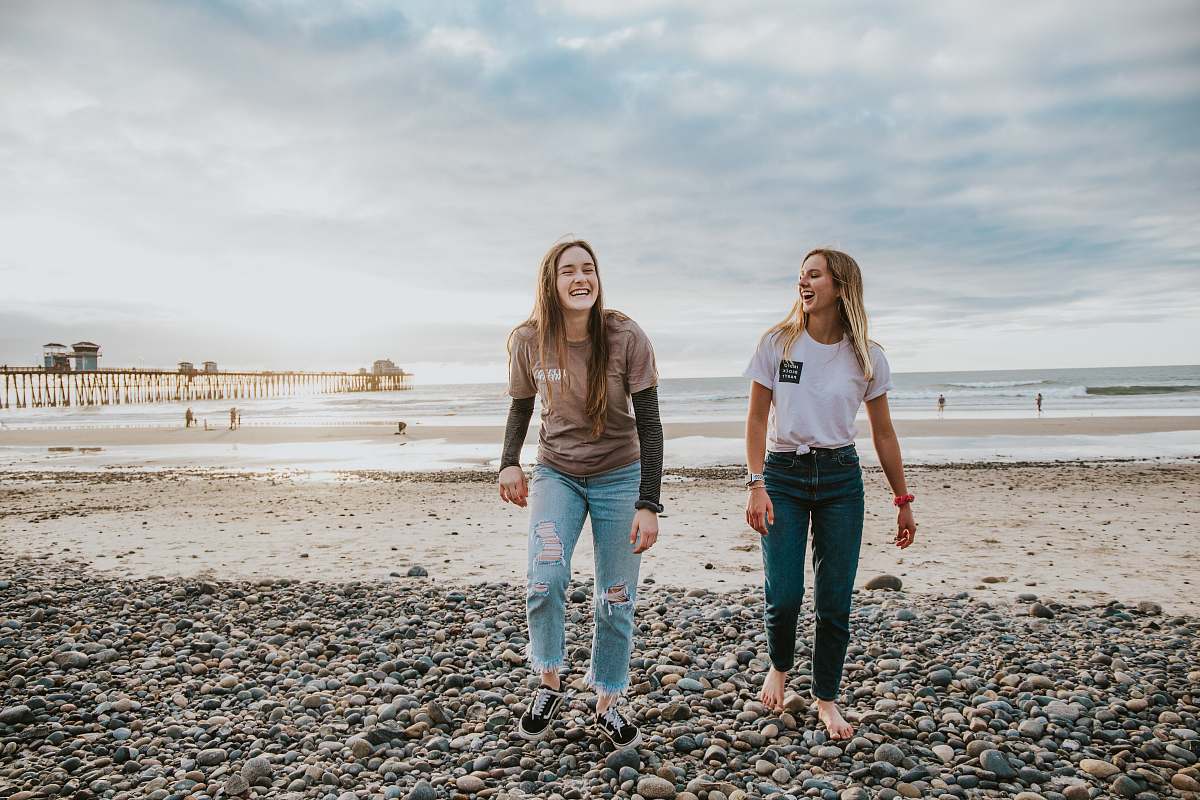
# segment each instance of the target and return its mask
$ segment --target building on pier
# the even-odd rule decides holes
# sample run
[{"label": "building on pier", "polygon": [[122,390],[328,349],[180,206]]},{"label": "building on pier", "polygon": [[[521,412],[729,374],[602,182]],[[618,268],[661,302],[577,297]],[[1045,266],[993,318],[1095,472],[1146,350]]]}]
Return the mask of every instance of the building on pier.
[{"label": "building on pier", "polygon": [[178,372],[182,374],[187,374],[189,375],[197,372],[193,363],[188,361],[180,361],[178,364]]},{"label": "building on pier", "polygon": [[209,360],[203,362],[203,371],[210,374],[218,372],[217,362]]},{"label": "building on pier", "polygon": [[72,361],[74,362],[73,369],[78,372],[93,372],[98,370],[98,360],[101,355],[100,350],[100,345],[89,341],[81,341],[73,344],[69,351],[65,345],[58,343],[48,343],[43,346],[43,369],[58,372],[67,372],[72,371]]},{"label": "building on pier", "polygon": [[43,365],[45,369],[55,371],[70,371],[69,355],[66,346],[60,343],[48,343],[43,346]]},{"label": "building on pier", "polygon": [[72,345],[72,352],[70,357],[74,362],[74,371],[85,372],[95,372],[98,368],[98,359],[100,355],[100,345],[87,341],[80,341]]},{"label": "building on pier", "polygon": [[380,359],[373,362],[372,374],[377,376],[382,375],[404,375],[403,370],[395,365],[391,359]]}]

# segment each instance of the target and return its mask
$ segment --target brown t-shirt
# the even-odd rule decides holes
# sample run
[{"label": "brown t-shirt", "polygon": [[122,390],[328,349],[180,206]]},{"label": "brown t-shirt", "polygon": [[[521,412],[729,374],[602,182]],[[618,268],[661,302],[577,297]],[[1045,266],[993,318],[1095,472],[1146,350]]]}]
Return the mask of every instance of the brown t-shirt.
[{"label": "brown t-shirt", "polygon": [[[657,385],[657,373],[652,345],[644,332],[633,320],[618,314],[608,314],[606,329],[609,345],[606,425],[598,439],[591,436],[592,422],[585,412],[587,397],[587,365],[590,349],[589,342],[568,343],[566,375],[557,363],[555,348],[549,346],[544,353],[547,364],[539,361],[537,334],[529,325],[518,329],[513,338],[509,370],[508,392],[515,400],[539,395],[542,409],[538,461],[560,471],[578,477],[594,475],[633,463],[641,456],[629,395]],[[546,390],[547,378],[553,394],[548,398]]]}]

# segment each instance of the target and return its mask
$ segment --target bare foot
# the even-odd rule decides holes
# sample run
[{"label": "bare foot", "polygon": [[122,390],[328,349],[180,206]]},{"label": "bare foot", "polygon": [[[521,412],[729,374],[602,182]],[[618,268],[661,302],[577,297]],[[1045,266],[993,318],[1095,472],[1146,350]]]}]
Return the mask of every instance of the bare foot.
[{"label": "bare foot", "polygon": [[781,712],[783,709],[785,686],[786,688],[787,673],[778,671],[772,665],[765,679],[760,696],[761,703],[771,711]]},{"label": "bare foot", "polygon": [[853,726],[848,723],[842,716],[836,704],[831,701],[817,700],[817,710],[819,719],[826,728],[832,740],[841,740],[851,738],[854,732]]}]

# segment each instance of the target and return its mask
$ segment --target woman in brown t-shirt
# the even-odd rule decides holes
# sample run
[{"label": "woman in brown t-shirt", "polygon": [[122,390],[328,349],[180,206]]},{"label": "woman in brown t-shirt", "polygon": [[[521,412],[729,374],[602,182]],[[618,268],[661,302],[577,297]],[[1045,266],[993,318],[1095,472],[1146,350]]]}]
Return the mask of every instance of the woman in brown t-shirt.
[{"label": "woman in brown t-shirt", "polygon": [[[533,314],[512,332],[509,339],[509,393],[512,398],[499,477],[501,499],[530,509],[527,610],[531,667],[541,674],[542,683],[519,722],[519,734],[528,739],[544,738],[564,701],[559,674],[565,666],[564,614],[571,557],[587,516],[591,518],[596,578],[592,658],[586,681],[597,692],[596,731],[620,748],[636,746],[642,738],[637,727],[615,702],[627,688],[640,557],[657,540],[662,458],[662,431],[658,416],[657,375],[652,347],[643,330],[626,315],[604,309],[595,252],[585,241],[558,242],[542,259]],[[537,465],[529,488],[518,460],[537,396],[542,408]]]}]

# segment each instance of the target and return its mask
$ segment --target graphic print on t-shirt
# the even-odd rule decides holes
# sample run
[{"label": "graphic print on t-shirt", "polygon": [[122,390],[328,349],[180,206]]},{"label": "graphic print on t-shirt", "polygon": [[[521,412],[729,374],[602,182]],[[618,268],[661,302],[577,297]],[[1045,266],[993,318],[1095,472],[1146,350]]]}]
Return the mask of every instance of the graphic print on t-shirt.
[{"label": "graphic print on t-shirt", "polygon": [[800,378],[803,366],[803,362],[799,362],[787,360],[781,360],[779,366],[779,372],[778,379],[780,382],[793,383],[799,383]]}]

